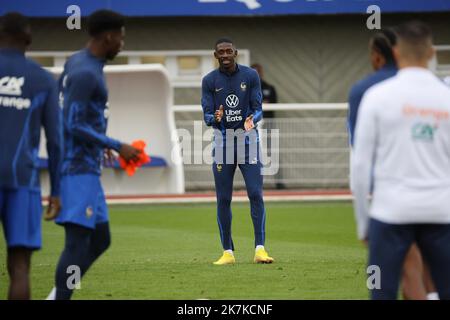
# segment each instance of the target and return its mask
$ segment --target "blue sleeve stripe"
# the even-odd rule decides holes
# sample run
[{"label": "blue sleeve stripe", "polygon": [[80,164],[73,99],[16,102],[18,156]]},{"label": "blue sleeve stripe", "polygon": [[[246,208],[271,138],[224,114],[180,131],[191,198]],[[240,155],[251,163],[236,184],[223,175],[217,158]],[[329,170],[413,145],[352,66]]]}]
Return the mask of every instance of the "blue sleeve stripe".
[{"label": "blue sleeve stripe", "polygon": [[21,137],[18,144],[13,160],[12,166],[13,182],[14,186],[18,187],[17,168],[17,163],[19,159],[20,152],[24,144],[25,139],[28,138],[29,124],[32,115],[34,110],[42,106],[46,100],[47,92],[38,93],[33,100],[31,105],[28,111],[28,114],[24,124],[24,129]]},{"label": "blue sleeve stripe", "polygon": [[262,114],[263,114],[261,110],[257,110],[253,115],[253,120],[255,124],[261,120],[262,116]]},{"label": "blue sleeve stripe", "polygon": [[35,148],[34,148],[32,153],[33,157],[33,164],[35,164],[34,168],[33,169],[31,179],[30,177],[29,187],[32,188],[36,182],[37,177],[38,169],[37,170],[38,165],[35,165],[39,163],[38,152],[39,154],[39,148],[37,147]]}]

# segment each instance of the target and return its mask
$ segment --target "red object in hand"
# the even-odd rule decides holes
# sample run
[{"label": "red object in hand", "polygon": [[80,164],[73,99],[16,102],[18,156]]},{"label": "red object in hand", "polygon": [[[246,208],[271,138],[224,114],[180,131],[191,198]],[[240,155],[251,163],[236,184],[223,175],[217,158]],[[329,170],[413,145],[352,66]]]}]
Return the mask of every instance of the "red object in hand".
[{"label": "red object in hand", "polygon": [[119,157],[119,163],[121,168],[125,170],[128,176],[133,176],[135,173],[138,167],[140,167],[145,164],[151,162],[151,160],[150,156],[146,154],[144,148],[145,150],[146,143],[142,140],[135,140],[131,145],[137,149],[141,150],[141,152],[138,157],[137,159],[128,161],[128,162],[120,156]]}]

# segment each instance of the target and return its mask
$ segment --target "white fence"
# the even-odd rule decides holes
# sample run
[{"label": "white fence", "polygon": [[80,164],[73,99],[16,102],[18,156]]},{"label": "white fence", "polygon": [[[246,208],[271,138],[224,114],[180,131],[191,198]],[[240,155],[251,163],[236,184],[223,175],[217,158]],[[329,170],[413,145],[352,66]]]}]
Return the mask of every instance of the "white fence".
[{"label": "white fence", "polygon": [[[264,176],[265,188],[283,187],[288,188],[348,188],[349,178],[349,154],[348,137],[346,124],[347,104],[284,104],[264,105],[263,109],[267,111],[276,111],[276,118],[264,119],[260,129],[272,130],[279,129],[279,148],[275,150],[270,150],[272,146],[271,139],[262,136],[263,146],[269,157],[275,152],[279,152],[279,170],[277,174]],[[184,129],[190,132],[195,143],[200,144],[206,151],[210,142],[211,134],[207,132],[208,128],[203,124],[199,135],[198,125],[202,122],[201,106],[174,106],[177,129]],[[210,163],[194,164],[192,160],[184,164],[186,190],[214,189],[214,183]],[[244,182],[241,174],[237,172],[234,187],[238,189],[244,188]]]}]

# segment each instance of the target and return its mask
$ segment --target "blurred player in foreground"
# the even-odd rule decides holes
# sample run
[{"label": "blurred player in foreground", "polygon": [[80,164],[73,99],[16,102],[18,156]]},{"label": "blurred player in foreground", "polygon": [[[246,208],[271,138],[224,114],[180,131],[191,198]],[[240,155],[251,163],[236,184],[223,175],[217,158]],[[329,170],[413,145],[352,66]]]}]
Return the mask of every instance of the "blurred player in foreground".
[{"label": "blurred player in foreground", "polygon": [[[432,36],[429,27],[420,22],[410,22],[396,28],[397,43],[394,49],[394,55],[400,70],[397,75],[369,89],[362,100],[356,127],[355,144],[351,173],[359,238],[369,242],[369,266],[377,266],[380,286],[371,289],[371,299],[396,299],[403,265],[406,254],[415,241],[428,264],[439,295],[443,299],[450,299],[450,211],[448,204],[450,191],[450,90],[427,69],[428,61],[433,57]],[[371,205],[368,199],[370,188],[371,173],[373,166],[375,184]]]},{"label": "blurred player in foreground", "polygon": [[[369,75],[355,84],[350,91],[349,100],[348,126],[351,146],[353,147],[354,135],[359,107],[363,96],[368,89],[372,86],[396,75],[398,70],[393,52],[393,47],[396,43],[396,37],[394,32],[388,29],[385,29],[373,35],[369,42],[370,58],[371,64],[374,72]],[[402,276],[402,288],[404,299],[426,299],[428,294],[431,300],[436,297],[435,290],[427,265],[423,263],[420,252],[416,244],[413,244],[407,254],[405,260]]]},{"label": "blurred player in foreground", "polygon": [[8,299],[27,299],[31,298],[29,277],[32,251],[41,248],[41,226],[42,212],[38,154],[40,141],[41,125],[45,129],[51,186],[51,195],[47,215],[55,215],[60,208],[59,193],[60,172],[62,156],[62,124],[61,113],[58,103],[56,82],[51,75],[34,62],[26,58],[24,54],[31,41],[30,27],[26,18],[18,13],[10,13],[1,17],[0,24],[0,189],[0,219],[2,223],[7,245],[7,266],[10,282]]},{"label": "blurred player in foreground", "polygon": [[211,72],[202,79],[202,106],[206,125],[214,127],[213,171],[215,182],[217,201],[217,215],[220,235],[224,252],[221,258],[213,264],[220,265],[231,264],[235,263],[234,246],[231,235],[231,224],[232,218],[231,205],[234,174],[238,165],[244,178],[250,203],[255,237],[255,248],[254,263],[273,263],[273,258],[269,257],[264,247],[265,239],[265,211],[263,199],[263,180],[259,149],[259,139],[255,124],[262,119],[262,99],[260,79],[256,71],[250,68],[236,64],[236,59],[238,52],[231,40],[223,38],[216,42],[214,55],[220,64],[219,68]]},{"label": "blurred player in foreground", "polygon": [[89,16],[88,27],[90,39],[86,47],[69,58],[60,77],[60,97],[63,108],[64,120],[64,159],[62,167],[61,193],[62,197],[62,210],[55,222],[65,227],[65,246],[57,265],[55,281],[56,287],[47,299],[70,299],[75,286],[68,286],[68,278],[74,274],[73,265],[84,275],[92,264],[110,246],[110,233],[108,211],[100,179],[102,162],[105,148],[110,156],[112,150],[116,150],[126,161],[137,158],[140,151],[133,147],[106,136],[108,109],[108,100],[106,83],[103,68],[106,61],[114,59],[123,46],[125,33],[123,16],[108,10],[100,10]]}]

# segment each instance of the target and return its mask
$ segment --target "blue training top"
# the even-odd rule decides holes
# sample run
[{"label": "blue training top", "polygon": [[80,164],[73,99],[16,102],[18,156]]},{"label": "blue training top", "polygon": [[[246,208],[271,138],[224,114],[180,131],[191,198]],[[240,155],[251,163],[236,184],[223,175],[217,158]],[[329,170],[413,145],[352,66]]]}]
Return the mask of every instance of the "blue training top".
[{"label": "blue training top", "polygon": [[51,184],[51,196],[59,196],[60,189],[59,185],[62,154],[61,110],[58,106],[57,85],[52,76],[36,63],[26,57],[21,50],[9,49],[0,49],[0,188],[9,188],[16,189],[20,187],[25,187],[36,190],[40,190],[39,172],[39,160],[38,156],[41,130],[41,126],[44,126],[47,142],[47,151],[49,155],[49,169]]},{"label": "blue training top", "polygon": [[104,149],[112,149],[119,151],[121,147],[121,142],[106,136],[108,112],[108,94],[103,69],[105,61],[93,56],[87,48],[72,55],[65,64],[64,70],[59,80],[60,94],[60,103],[63,107],[64,121],[64,136],[65,142],[63,166],[62,171],[63,175],[84,174],[88,173],[100,175]]},{"label": "blue training top", "polygon": [[[253,114],[253,121],[255,125],[262,119],[262,97],[260,79],[258,74],[254,69],[241,65],[236,65],[235,73],[229,74],[218,69],[211,72],[204,77],[202,81],[202,98],[201,102],[203,110],[205,125],[221,130],[225,139],[225,130],[230,129],[236,130],[240,129],[244,130],[244,124],[247,117]],[[224,111],[224,115],[220,123],[216,123],[214,116],[214,112],[219,109],[222,104]]]},{"label": "blue training top", "polygon": [[396,75],[398,68],[393,64],[387,64],[377,71],[372,73],[363,79],[354,84],[350,92],[349,97],[348,127],[350,142],[351,146],[353,146],[354,140],[354,134],[356,126],[357,116],[359,107],[363,96],[368,89],[374,85]]}]

